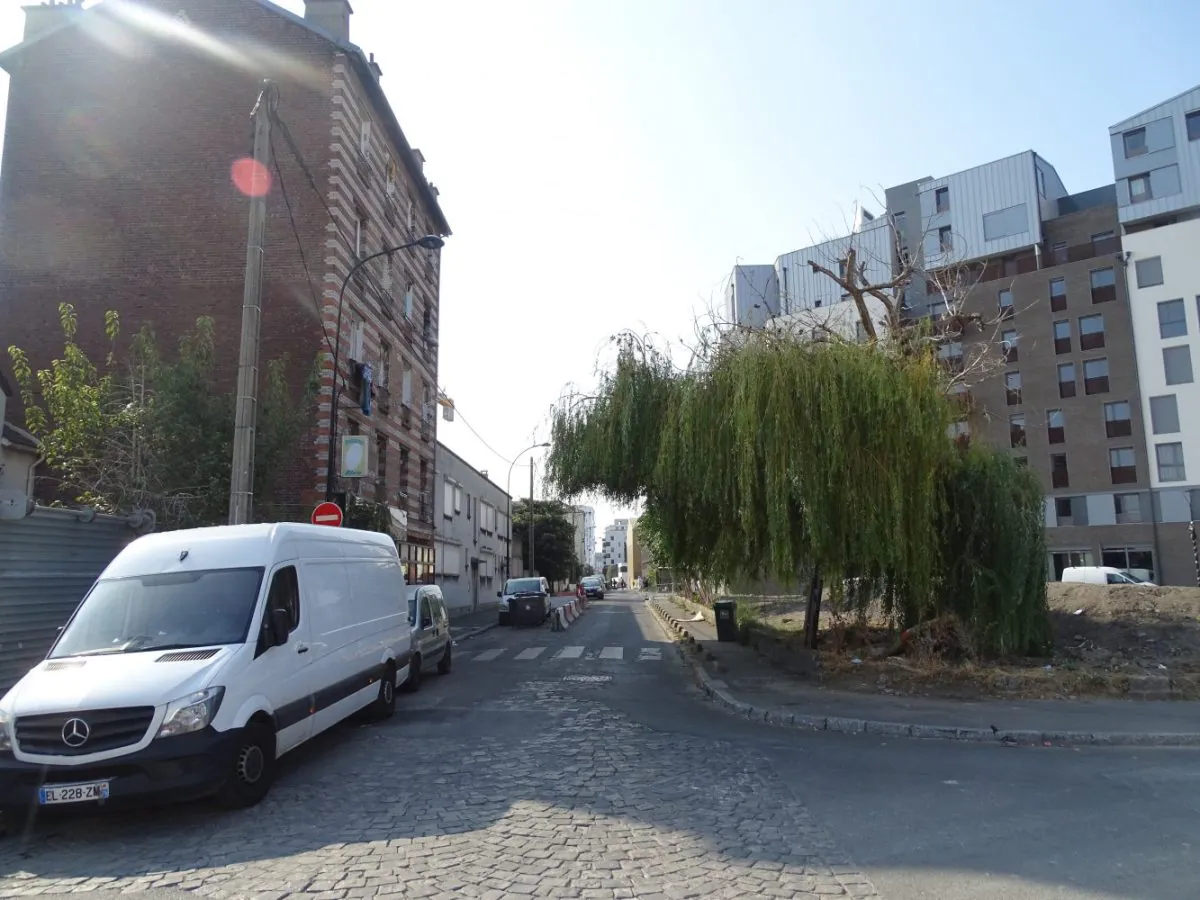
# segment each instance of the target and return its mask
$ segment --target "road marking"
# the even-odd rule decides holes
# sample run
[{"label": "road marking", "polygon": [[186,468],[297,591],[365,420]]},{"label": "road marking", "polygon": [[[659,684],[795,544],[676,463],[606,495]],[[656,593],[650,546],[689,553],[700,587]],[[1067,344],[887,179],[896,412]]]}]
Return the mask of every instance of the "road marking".
[{"label": "road marking", "polygon": [[526,660],[532,660],[536,658],[544,652],[546,648],[544,647],[531,647],[522,651],[516,655],[515,659],[519,661]]},{"label": "road marking", "polygon": [[581,657],[585,649],[585,646],[567,646],[554,655],[554,659],[577,659]]},{"label": "road marking", "polygon": [[623,659],[623,654],[624,648],[620,646],[616,646],[614,647],[604,647],[600,654],[600,659],[617,660]]},{"label": "road marking", "polygon": [[651,647],[642,647],[639,656],[639,661],[644,661],[661,660],[662,651],[660,647]]},{"label": "road marking", "polygon": [[494,648],[480,653],[474,657],[474,660],[480,662],[486,662],[494,660],[504,652],[504,648]]}]

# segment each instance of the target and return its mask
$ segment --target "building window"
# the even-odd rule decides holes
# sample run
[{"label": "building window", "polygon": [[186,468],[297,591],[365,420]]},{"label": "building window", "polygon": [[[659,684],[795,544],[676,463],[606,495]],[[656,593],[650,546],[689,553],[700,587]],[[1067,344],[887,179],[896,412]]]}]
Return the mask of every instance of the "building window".
[{"label": "building window", "polygon": [[384,503],[389,502],[387,475],[388,440],[385,434],[376,434],[376,475],[375,484],[377,501]]},{"label": "building window", "polygon": [[1026,446],[1026,423],[1024,414],[1017,414],[1010,416],[1010,447],[1015,448],[1021,448]]},{"label": "building window", "polygon": [[1151,397],[1149,402],[1153,434],[1171,434],[1180,432],[1180,422],[1176,395],[1172,394]]},{"label": "building window", "polygon": [[1159,302],[1157,306],[1160,338],[1165,339],[1181,337],[1187,335],[1186,313],[1183,298]]},{"label": "building window", "polygon": [[444,490],[443,513],[446,518],[453,518],[453,514],[455,507],[456,487],[453,482],[447,479],[444,483]]},{"label": "building window", "polygon": [[1095,314],[1079,318],[1080,350],[1091,350],[1103,348],[1106,343],[1104,322],[1102,314]]},{"label": "building window", "polygon": [[1193,141],[1200,140],[1200,111],[1194,111],[1186,114],[1185,121],[1187,136],[1189,141]]},{"label": "building window", "polygon": [[1125,158],[1133,158],[1145,154],[1148,150],[1146,142],[1146,131],[1143,126],[1124,133],[1123,138]]},{"label": "building window", "polygon": [[946,316],[947,310],[947,303],[943,300],[937,300],[930,304],[929,309],[929,313],[931,320],[935,323],[942,320]]},{"label": "building window", "polygon": [[1163,348],[1162,352],[1166,385],[1193,383],[1193,372],[1190,354],[1190,345],[1184,345]]},{"label": "building window", "polygon": [[1139,289],[1155,286],[1163,284],[1162,257],[1152,257],[1146,259],[1135,261],[1135,268],[1136,284]]},{"label": "building window", "polygon": [[1051,464],[1051,477],[1052,487],[1057,489],[1069,487],[1069,475],[1067,461],[1067,456],[1064,452],[1057,454],[1052,454],[1050,458]]},{"label": "building window", "polygon": [[1013,459],[1014,465],[1021,468],[1028,468],[1028,458],[1025,456],[1014,456]]},{"label": "building window", "polygon": [[1011,363],[1017,362],[1019,358],[1018,343],[1018,332],[1014,329],[1002,331],[1001,338],[1001,351],[1004,356],[1006,362]]},{"label": "building window", "polygon": [[1058,312],[1063,311],[1067,308],[1067,299],[1066,282],[1064,278],[1054,278],[1049,283],[1051,307],[1052,311]]},{"label": "building window", "polygon": [[1101,550],[1101,565],[1118,569],[1125,572],[1129,572],[1149,581],[1155,581],[1153,553],[1151,549],[1125,548],[1110,548],[1106,547]]},{"label": "building window", "polygon": [[1001,289],[998,294],[998,308],[1001,319],[1008,319],[1013,317],[1015,313],[1013,299],[1011,290],[1007,289]]},{"label": "building window", "polygon": [[1106,427],[1106,435],[1110,438],[1132,435],[1132,430],[1130,410],[1130,404],[1126,401],[1118,401],[1104,404],[1104,412]]},{"label": "building window", "polygon": [[453,504],[454,512],[457,514],[462,512],[462,502],[463,492],[461,487],[455,484],[454,489]]},{"label": "building window", "polygon": [[1060,265],[1069,262],[1069,252],[1067,242],[1063,241],[1053,243],[1051,252],[1052,260],[1052,265]]},{"label": "building window", "polygon": [[963,366],[963,343],[955,341],[941,344],[938,348],[938,355],[944,365],[951,371],[958,372],[962,370]]},{"label": "building window", "polygon": [[1107,358],[1100,358],[1091,360],[1085,360],[1083,365],[1085,394],[1090,395],[1109,392],[1109,371]]},{"label": "building window", "polygon": [[365,254],[367,223],[365,217],[360,214],[355,217],[355,255],[357,259],[362,259]]},{"label": "building window", "polygon": [[1186,474],[1182,443],[1181,442],[1158,444],[1155,447],[1159,481],[1164,482],[1180,482],[1186,480]]},{"label": "building window", "polygon": [[1135,453],[1133,448],[1114,448],[1109,450],[1111,480],[1113,484],[1128,484],[1137,482]]},{"label": "building window", "polygon": [[1069,526],[1073,524],[1073,510],[1075,498],[1069,497],[1056,497],[1054,501],[1055,505],[1055,518],[1057,526]]},{"label": "building window", "polygon": [[1059,392],[1060,398],[1067,398],[1076,396],[1077,391],[1076,380],[1075,367],[1073,363],[1064,363],[1057,366],[1058,374]]},{"label": "building window", "polygon": [[939,228],[938,233],[940,250],[944,252],[952,250],[952,230],[950,226],[944,226]]},{"label": "building window", "polygon": [[1103,269],[1092,270],[1090,276],[1092,303],[1096,304],[1113,301],[1116,297],[1115,280],[1115,272],[1113,267]]},{"label": "building window", "polygon": [[392,353],[390,344],[386,340],[382,340],[380,347],[380,366],[379,385],[386,391],[390,390],[390,365]]},{"label": "building window", "polygon": [[969,442],[970,430],[969,424],[966,420],[953,422],[948,428],[947,433],[949,438],[960,443],[965,443]]},{"label": "building window", "polygon": [[1054,345],[1055,353],[1058,355],[1066,354],[1071,352],[1071,329],[1069,320],[1062,320],[1053,322]]},{"label": "building window", "polygon": [[943,187],[935,189],[935,213],[942,213],[948,212],[950,208],[949,193],[948,187]]},{"label": "building window", "polygon": [[1056,409],[1047,410],[1046,418],[1048,442],[1051,444],[1060,444],[1065,442],[1065,419],[1062,410]]},{"label": "building window", "polygon": [[1138,175],[1129,177],[1128,182],[1130,198],[1130,203],[1137,203],[1152,199],[1151,183],[1150,176],[1148,173]]},{"label": "building window", "polygon": [[1137,524],[1143,521],[1140,495],[1136,493],[1120,493],[1114,495],[1114,504],[1116,515],[1117,524]]},{"label": "building window", "polygon": [[1022,402],[1021,381],[1021,377],[1019,372],[1007,372],[1005,375],[1005,385],[1008,405],[1018,405]]}]

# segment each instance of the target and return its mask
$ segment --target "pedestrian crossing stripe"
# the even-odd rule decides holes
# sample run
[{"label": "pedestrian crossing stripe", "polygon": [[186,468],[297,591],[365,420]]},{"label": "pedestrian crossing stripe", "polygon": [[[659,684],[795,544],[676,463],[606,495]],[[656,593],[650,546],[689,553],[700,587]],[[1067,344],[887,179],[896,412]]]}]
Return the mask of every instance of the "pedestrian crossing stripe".
[{"label": "pedestrian crossing stripe", "polygon": [[[509,648],[494,648],[478,652],[462,652],[456,655],[456,661],[487,663],[506,657],[511,661],[523,662],[540,661],[578,660],[583,659],[610,662],[622,661],[626,659],[625,646],[607,646],[590,650],[582,645],[568,645],[549,653],[553,648],[544,645],[529,647],[516,651]],[[662,661],[662,645],[652,645],[637,648],[636,660],[639,662]]]}]

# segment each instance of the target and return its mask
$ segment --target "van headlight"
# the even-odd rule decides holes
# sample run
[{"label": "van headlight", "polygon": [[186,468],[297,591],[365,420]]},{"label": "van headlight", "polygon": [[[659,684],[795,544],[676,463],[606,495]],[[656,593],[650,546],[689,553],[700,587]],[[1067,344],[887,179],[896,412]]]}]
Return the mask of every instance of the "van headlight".
[{"label": "van headlight", "polygon": [[0,753],[8,753],[12,752],[13,746],[13,740],[12,736],[13,728],[12,719],[10,715],[0,709]]},{"label": "van headlight", "polygon": [[193,693],[169,703],[164,718],[157,735],[159,738],[186,734],[201,730],[208,726],[216,714],[224,692],[224,687],[211,687]]}]

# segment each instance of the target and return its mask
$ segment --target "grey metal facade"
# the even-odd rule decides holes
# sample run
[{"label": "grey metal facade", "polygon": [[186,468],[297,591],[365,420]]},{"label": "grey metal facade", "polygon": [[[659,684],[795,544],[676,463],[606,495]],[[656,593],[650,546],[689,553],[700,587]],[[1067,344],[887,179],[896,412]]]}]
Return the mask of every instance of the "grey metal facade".
[{"label": "grey metal facade", "polygon": [[[1113,126],[1109,129],[1120,222],[1125,225],[1168,215],[1200,205],[1200,85]],[[1135,196],[1131,192],[1131,180],[1139,180],[1142,191]]]},{"label": "grey metal facade", "polygon": [[28,517],[12,520],[0,520],[0,694],[8,690],[25,672],[43,658],[55,637],[103,569],[138,533],[133,526],[139,520],[99,515],[73,510],[37,507]]},{"label": "grey metal facade", "polygon": [[761,327],[767,319],[780,314],[780,298],[775,268],[769,265],[739,265],[734,268],[727,285],[725,300],[727,317],[730,323],[751,327]]},{"label": "grey metal facade", "polygon": [[436,450],[435,521],[435,583],[441,587],[447,607],[452,615],[488,608],[496,603],[496,592],[503,583],[507,544],[507,531],[509,494],[439,441]]}]

